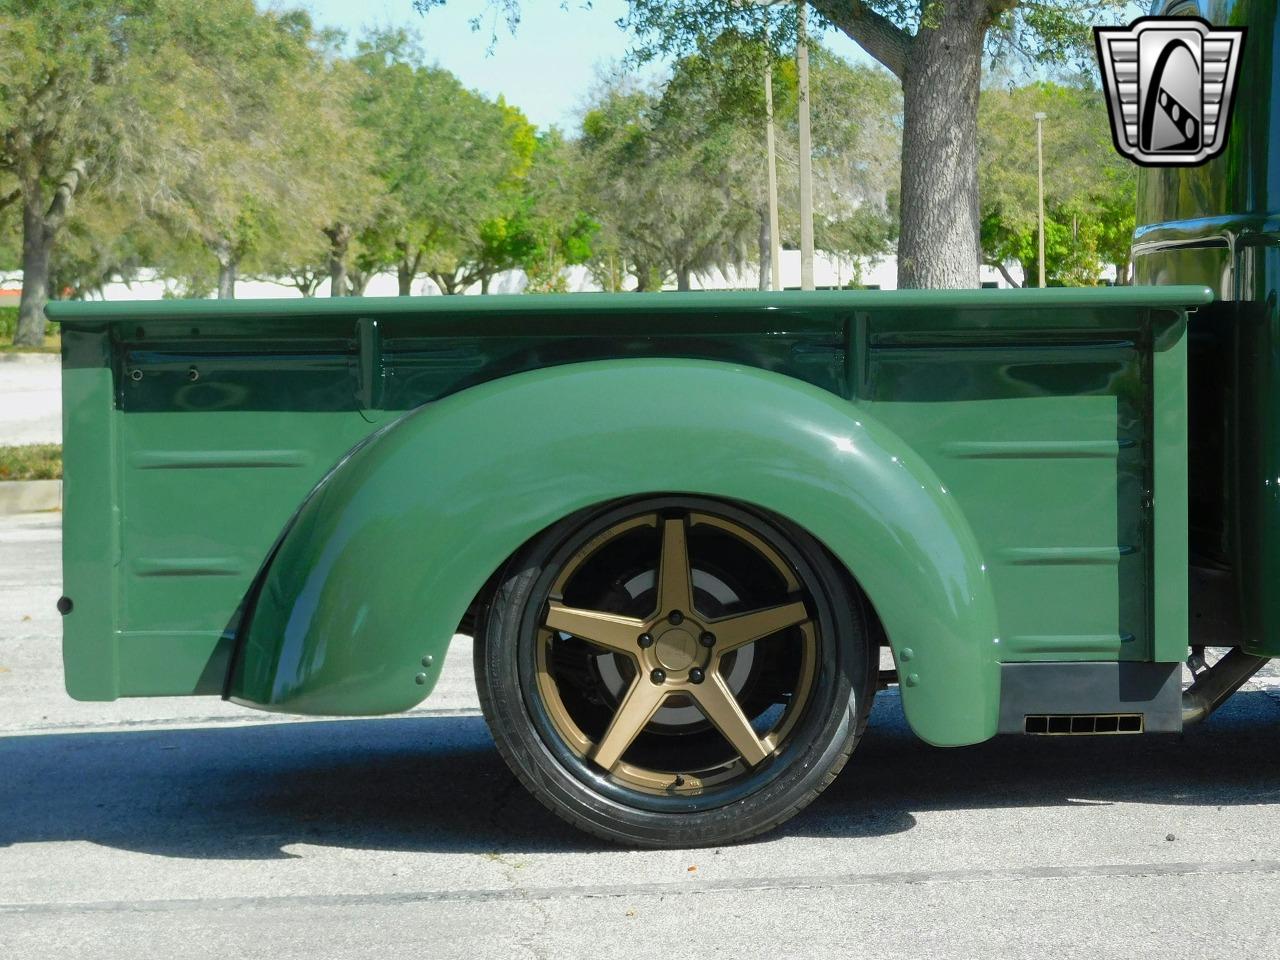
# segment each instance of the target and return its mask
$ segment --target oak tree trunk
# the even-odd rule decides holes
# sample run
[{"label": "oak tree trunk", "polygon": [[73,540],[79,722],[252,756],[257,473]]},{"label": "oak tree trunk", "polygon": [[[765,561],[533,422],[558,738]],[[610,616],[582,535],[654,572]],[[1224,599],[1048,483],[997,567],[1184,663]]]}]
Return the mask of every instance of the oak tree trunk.
[{"label": "oak tree trunk", "polygon": [[949,3],[941,6],[939,23],[921,28],[911,41],[902,76],[904,107],[901,194],[901,229],[898,248],[898,285],[905,288],[957,288],[978,286],[980,263],[977,113],[986,22],[971,11],[969,3]]},{"label": "oak tree trunk", "polygon": [[218,264],[217,299],[234,299],[238,268],[238,257],[231,242],[224,238],[220,238],[211,245]]},{"label": "oak tree trunk", "polygon": [[680,291],[689,291],[692,289],[691,282],[691,272],[686,268],[678,268],[677,273],[677,289]]},{"label": "oak tree trunk", "polygon": [[898,283],[899,287],[936,288],[976,287],[979,283],[980,244],[979,227],[977,110],[985,35],[993,20],[1016,5],[1016,0],[949,0],[920,4],[922,19],[914,34],[861,0],[807,0],[829,20],[901,80],[904,98],[904,123],[901,159],[900,228],[898,248]]},{"label": "oak tree trunk", "polygon": [[233,261],[225,264],[220,264],[217,291],[217,299],[235,299],[235,290],[237,279],[237,265]]},{"label": "oak tree trunk", "polygon": [[45,308],[49,295],[51,257],[54,243],[71,209],[73,200],[86,172],[86,163],[78,159],[65,171],[54,190],[51,202],[45,208],[45,196],[38,171],[29,171],[22,179],[20,190],[10,194],[5,201],[21,196],[23,203],[23,288],[20,300],[18,326],[15,332],[15,343],[24,346],[39,346],[43,344],[46,326]]},{"label": "oak tree trunk", "polygon": [[331,286],[330,297],[348,296],[349,292],[347,269],[347,258],[352,232],[349,225],[338,223],[324,231],[330,242],[328,260],[328,269]]},{"label": "oak tree trunk", "polygon": [[366,271],[358,268],[350,272],[348,280],[348,291],[350,296],[360,297],[364,295],[368,285],[374,275],[373,271]]},{"label": "oak tree trunk", "polygon": [[465,292],[465,286],[462,279],[457,272],[447,273],[436,271],[429,271],[427,275],[434,283],[442,295],[450,296],[459,295]]},{"label": "oak tree trunk", "polygon": [[47,229],[42,195],[37,185],[26,194],[23,213],[23,240],[22,257],[23,283],[19,306],[18,323],[14,340],[15,344],[25,346],[41,346],[44,341],[46,326],[45,307],[48,300],[51,255],[55,231]]},{"label": "oak tree trunk", "polygon": [[423,257],[421,250],[414,249],[407,243],[398,244],[400,255],[397,265],[398,291],[398,296],[410,296],[413,282],[419,273]]}]

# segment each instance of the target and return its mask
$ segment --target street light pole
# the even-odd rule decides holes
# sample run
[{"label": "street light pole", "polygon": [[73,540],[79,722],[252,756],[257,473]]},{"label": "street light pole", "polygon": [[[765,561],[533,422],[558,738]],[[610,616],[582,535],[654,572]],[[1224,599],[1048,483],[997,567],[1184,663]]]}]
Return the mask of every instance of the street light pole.
[{"label": "street light pole", "polygon": [[766,118],[766,132],[768,179],[768,208],[770,243],[770,284],[773,291],[781,291],[781,251],[779,217],[774,110],[772,86],[772,61],[770,57],[764,67],[764,83]]},{"label": "street light pole", "polygon": [[808,17],[806,0],[798,0],[798,24],[796,53],[799,89],[799,130],[801,265],[801,286],[803,290],[814,290],[814,252],[811,138],[810,116],[809,59],[807,28]]},{"label": "street light pole", "polygon": [[1043,111],[1033,114],[1037,124],[1038,195],[1038,239],[1039,287],[1043,289],[1046,285],[1045,256],[1045,225],[1044,202],[1044,171],[1043,148],[1043,123],[1047,116]]}]

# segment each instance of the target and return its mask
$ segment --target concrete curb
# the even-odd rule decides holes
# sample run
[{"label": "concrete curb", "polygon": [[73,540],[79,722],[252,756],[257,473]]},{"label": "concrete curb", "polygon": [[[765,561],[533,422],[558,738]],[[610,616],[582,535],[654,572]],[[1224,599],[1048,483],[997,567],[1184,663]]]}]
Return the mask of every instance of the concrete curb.
[{"label": "concrete curb", "polygon": [[61,359],[60,354],[54,353],[24,352],[2,352],[0,356],[0,363],[59,363]]},{"label": "concrete curb", "polygon": [[31,481],[0,481],[0,515],[45,511],[61,509],[62,501],[62,480],[33,480]]}]

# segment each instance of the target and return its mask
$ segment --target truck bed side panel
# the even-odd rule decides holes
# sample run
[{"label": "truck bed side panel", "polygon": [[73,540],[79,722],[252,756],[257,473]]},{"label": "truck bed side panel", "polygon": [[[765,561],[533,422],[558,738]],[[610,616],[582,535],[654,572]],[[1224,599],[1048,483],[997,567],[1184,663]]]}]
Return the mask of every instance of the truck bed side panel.
[{"label": "truck bed side panel", "polygon": [[[66,454],[66,592],[76,606],[64,623],[68,688],[80,698],[220,692],[245,596],[268,552],[308,492],[357,443],[407,410],[504,375],[583,360],[641,357],[681,357],[743,364],[802,380],[865,407],[913,446],[954,494],[981,542],[997,595],[1004,660],[1179,659],[1185,647],[1185,584],[1153,572],[1179,555],[1177,515],[1185,529],[1185,434],[1181,332],[1185,306],[1205,301],[1204,289],[1116,290],[618,297],[442,298],[430,300],[61,305],[51,311],[63,323]],[[1173,417],[1157,430],[1156,407]]]}]

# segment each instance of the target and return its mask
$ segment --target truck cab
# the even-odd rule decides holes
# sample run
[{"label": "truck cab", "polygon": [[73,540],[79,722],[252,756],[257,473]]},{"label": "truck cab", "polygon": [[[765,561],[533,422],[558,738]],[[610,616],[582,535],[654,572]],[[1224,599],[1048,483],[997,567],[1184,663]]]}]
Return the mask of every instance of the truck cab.
[{"label": "truck cab", "polygon": [[1280,597],[1272,587],[1280,567],[1280,414],[1277,295],[1280,290],[1280,147],[1276,143],[1275,106],[1280,83],[1278,11],[1275,3],[1256,0],[1180,0],[1157,4],[1152,13],[1201,16],[1213,24],[1248,28],[1225,152],[1199,167],[1146,168],[1140,173],[1133,255],[1135,284],[1195,283],[1213,290],[1214,302],[1199,309],[1189,329],[1189,538],[1193,643],[1237,646],[1266,657],[1280,653]]}]

